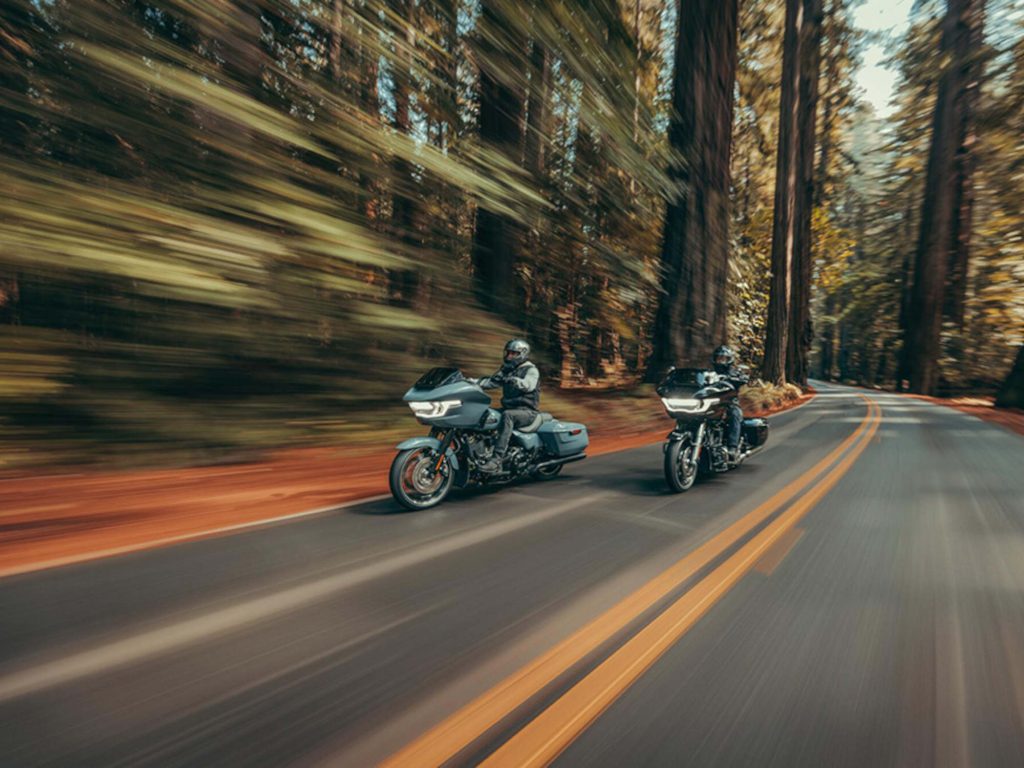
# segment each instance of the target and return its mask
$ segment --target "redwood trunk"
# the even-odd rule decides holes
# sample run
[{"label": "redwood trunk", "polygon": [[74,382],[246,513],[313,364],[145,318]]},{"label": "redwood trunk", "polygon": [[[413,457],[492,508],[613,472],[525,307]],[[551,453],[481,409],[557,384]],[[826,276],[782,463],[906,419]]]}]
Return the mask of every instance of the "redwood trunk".
[{"label": "redwood trunk", "polygon": [[[497,55],[488,38],[502,33],[502,25],[490,2],[483,2],[481,10],[481,38],[479,44],[481,54],[479,132],[481,142],[515,162],[518,158],[523,101],[522,94],[507,83],[496,68],[499,61],[509,57]],[[518,294],[515,283],[515,271],[521,227],[507,216],[481,207],[477,213],[472,254],[476,292],[480,302],[508,318],[515,316]]]},{"label": "redwood trunk", "polygon": [[531,76],[527,106],[527,122],[524,146],[524,167],[532,174],[538,183],[542,177],[545,157],[545,144],[547,136],[547,107],[551,81],[551,62],[544,46],[538,41],[534,41],[530,59]]},{"label": "redwood trunk", "polygon": [[968,277],[970,242],[973,228],[974,192],[974,176],[977,162],[976,153],[977,138],[976,127],[980,95],[980,84],[983,66],[979,54],[983,40],[983,3],[979,2],[977,10],[969,13],[964,20],[969,32],[958,36],[956,58],[958,69],[956,75],[961,81],[958,110],[959,125],[955,169],[955,194],[953,228],[944,312],[945,318],[963,330]]},{"label": "redwood trunk", "polygon": [[773,223],[770,288],[763,367],[763,376],[768,382],[781,383],[785,378],[789,331],[793,261],[797,243],[796,208],[797,189],[800,172],[798,147],[799,89],[799,47],[802,0],[786,0],[785,26],[783,44],[783,76],[780,95],[780,113]]},{"label": "redwood trunk", "polygon": [[[402,244],[404,255],[414,259],[418,257],[422,248],[417,225],[419,203],[416,195],[417,185],[411,164],[399,156],[393,163],[392,230],[393,236]],[[395,108],[395,129],[407,135],[411,133],[410,95],[413,87],[412,72],[413,64],[412,51],[415,45],[415,10],[413,0],[404,0],[399,9],[406,23],[407,45],[409,53],[405,58],[404,67],[395,78],[394,98]],[[415,303],[420,286],[420,268],[416,263],[411,269],[392,270],[389,276],[391,295],[399,304],[409,306]]]},{"label": "redwood trunk", "polygon": [[786,362],[786,378],[793,383],[807,386],[809,353],[814,339],[810,313],[812,266],[812,220],[815,198],[815,173],[816,122],[823,8],[821,0],[802,0],[802,15],[799,33],[798,65],[799,69],[797,135],[799,175],[794,206],[796,242],[793,252],[791,297]]},{"label": "redwood trunk", "polygon": [[683,162],[668,169],[672,179],[680,184],[678,196],[667,206],[662,253],[662,294],[655,322],[652,356],[648,366],[648,378],[657,379],[669,365],[705,365],[716,344],[724,343],[726,332],[726,286],[728,267],[728,233],[733,100],[737,54],[738,0],[696,0],[681,4],[678,21],[676,69],[673,86],[673,115],[669,130],[670,143]]},{"label": "redwood trunk", "polygon": [[928,160],[907,332],[904,341],[904,370],[913,392],[931,395],[935,393],[939,376],[938,361],[941,351],[941,325],[949,266],[953,256],[953,239],[957,231],[958,197],[956,189],[957,157],[968,83],[964,75],[964,54],[970,55],[971,25],[983,6],[982,0],[948,0],[942,35],[941,51],[953,61],[940,74],[932,130],[932,137]]}]

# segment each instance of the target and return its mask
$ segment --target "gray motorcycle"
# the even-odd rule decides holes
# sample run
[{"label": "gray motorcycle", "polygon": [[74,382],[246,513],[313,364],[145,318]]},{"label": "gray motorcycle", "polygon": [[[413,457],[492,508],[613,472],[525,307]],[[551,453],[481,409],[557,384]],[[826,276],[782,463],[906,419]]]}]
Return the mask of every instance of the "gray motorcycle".
[{"label": "gray motorcycle", "polygon": [[494,445],[502,413],[492,407],[490,395],[456,368],[434,368],[418,380],[403,397],[419,422],[430,427],[430,435],[409,439],[399,444],[389,474],[390,489],[395,499],[406,508],[416,510],[429,508],[442,502],[452,488],[501,484],[528,477],[544,480],[555,478],[566,464],[584,459],[589,440],[586,425],[557,420],[550,413],[539,413],[533,423],[513,431],[503,469],[498,472],[485,472],[482,468],[493,455]]}]

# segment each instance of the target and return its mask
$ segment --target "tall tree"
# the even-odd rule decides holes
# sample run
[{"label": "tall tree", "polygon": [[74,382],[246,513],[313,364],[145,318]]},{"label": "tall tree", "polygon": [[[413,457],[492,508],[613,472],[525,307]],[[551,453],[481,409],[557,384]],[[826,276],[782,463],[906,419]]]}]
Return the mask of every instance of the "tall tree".
[{"label": "tall tree", "polygon": [[[510,162],[516,162],[520,155],[520,126],[524,100],[520,85],[522,73],[515,71],[517,60],[510,52],[522,49],[507,31],[499,11],[500,3],[495,0],[483,0],[479,25],[480,81],[479,131],[481,142]],[[509,318],[517,308],[517,290],[515,280],[515,269],[522,232],[519,224],[505,213],[481,206],[477,212],[473,246],[474,279],[479,300]]]},{"label": "tall tree", "polygon": [[969,95],[972,48],[978,42],[973,30],[984,7],[984,0],[948,0],[940,44],[944,65],[939,76],[916,254],[908,325],[904,340],[903,371],[912,391],[934,395],[939,377],[940,338],[947,280],[954,242],[960,231],[957,222],[958,217],[957,170],[957,158]]},{"label": "tall tree", "polygon": [[762,375],[771,382],[787,380],[806,385],[809,365],[809,352],[813,337],[810,313],[812,266],[812,221],[816,195],[815,174],[816,123],[823,11],[822,0],[787,0],[784,25],[775,201],[772,241],[771,280]]},{"label": "tall tree", "polygon": [[815,197],[815,172],[816,123],[823,9],[821,0],[803,0],[799,39],[798,66],[799,70],[797,123],[798,177],[794,207],[796,241],[793,256],[791,301],[787,339],[786,378],[794,383],[806,386],[808,375],[808,357],[813,338],[810,310],[812,267],[812,221]]},{"label": "tall tree", "polygon": [[804,0],[786,0],[785,24],[783,40],[783,64],[780,100],[775,196],[771,259],[771,279],[762,374],[769,382],[781,382],[785,379],[790,319],[794,256],[797,247],[798,229],[796,205],[800,175],[800,163],[798,131],[800,88],[799,53]]},{"label": "tall tree", "polygon": [[951,247],[944,307],[944,316],[962,330],[965,318],[964,314],[967,291],[969,258],[975,202],[975,176],[977,164],[977,125],[983,70],[982,52],[984,19],[984,0],[980,0],[976,9],[968,11],[961,21],[968,29],[958,37],[954,64],[959,70],[960,89],[958,106],[957,145],[955,160],[955,192]]},{"label": "tall tree", "polygon": [[730,166],[738,29],[738,0],[697,0],[680,4],[676,33],[676,58],[669,140],[677,154],[670,168],[670,177],[680,186],[666,209],[662,253],[662,291],[654,328],[653,351],[648,370],[648,378],[656,378],[671,364],[704,364],[716,344],[723,342],[726,332],[726,284],[728,271]]}]

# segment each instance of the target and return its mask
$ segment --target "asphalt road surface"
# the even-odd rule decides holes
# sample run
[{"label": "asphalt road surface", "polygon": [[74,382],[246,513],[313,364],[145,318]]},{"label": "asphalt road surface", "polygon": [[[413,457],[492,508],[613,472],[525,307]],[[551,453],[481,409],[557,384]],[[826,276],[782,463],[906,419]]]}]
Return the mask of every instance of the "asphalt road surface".
[{"label": "asphalt road surface", "polygon": [[391,501],[376,501],[247,532],[0,580],[0,766],[362,766],[366,765],[763,766],[1024,766],[1024,439],[970,416],[914,399],[824,386],[811,404],[771,419],[770,446],[739,469],[673,496],[664,487],[659,444],[572,464],[554,481],[461,495],[428,512],[401,513]]}]

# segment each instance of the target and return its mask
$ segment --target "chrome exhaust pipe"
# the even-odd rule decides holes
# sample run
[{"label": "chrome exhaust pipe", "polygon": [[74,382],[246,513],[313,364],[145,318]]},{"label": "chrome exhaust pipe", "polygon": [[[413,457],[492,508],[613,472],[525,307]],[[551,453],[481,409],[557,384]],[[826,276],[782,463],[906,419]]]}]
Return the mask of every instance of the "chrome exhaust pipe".
[{"label": "chrome exhaust pipe", "polygon": [[576,455],[547,461],[534,466],[534,470],[546,469],[555,466],[579,461],[587,458],[585,454],[576,454]]}]

